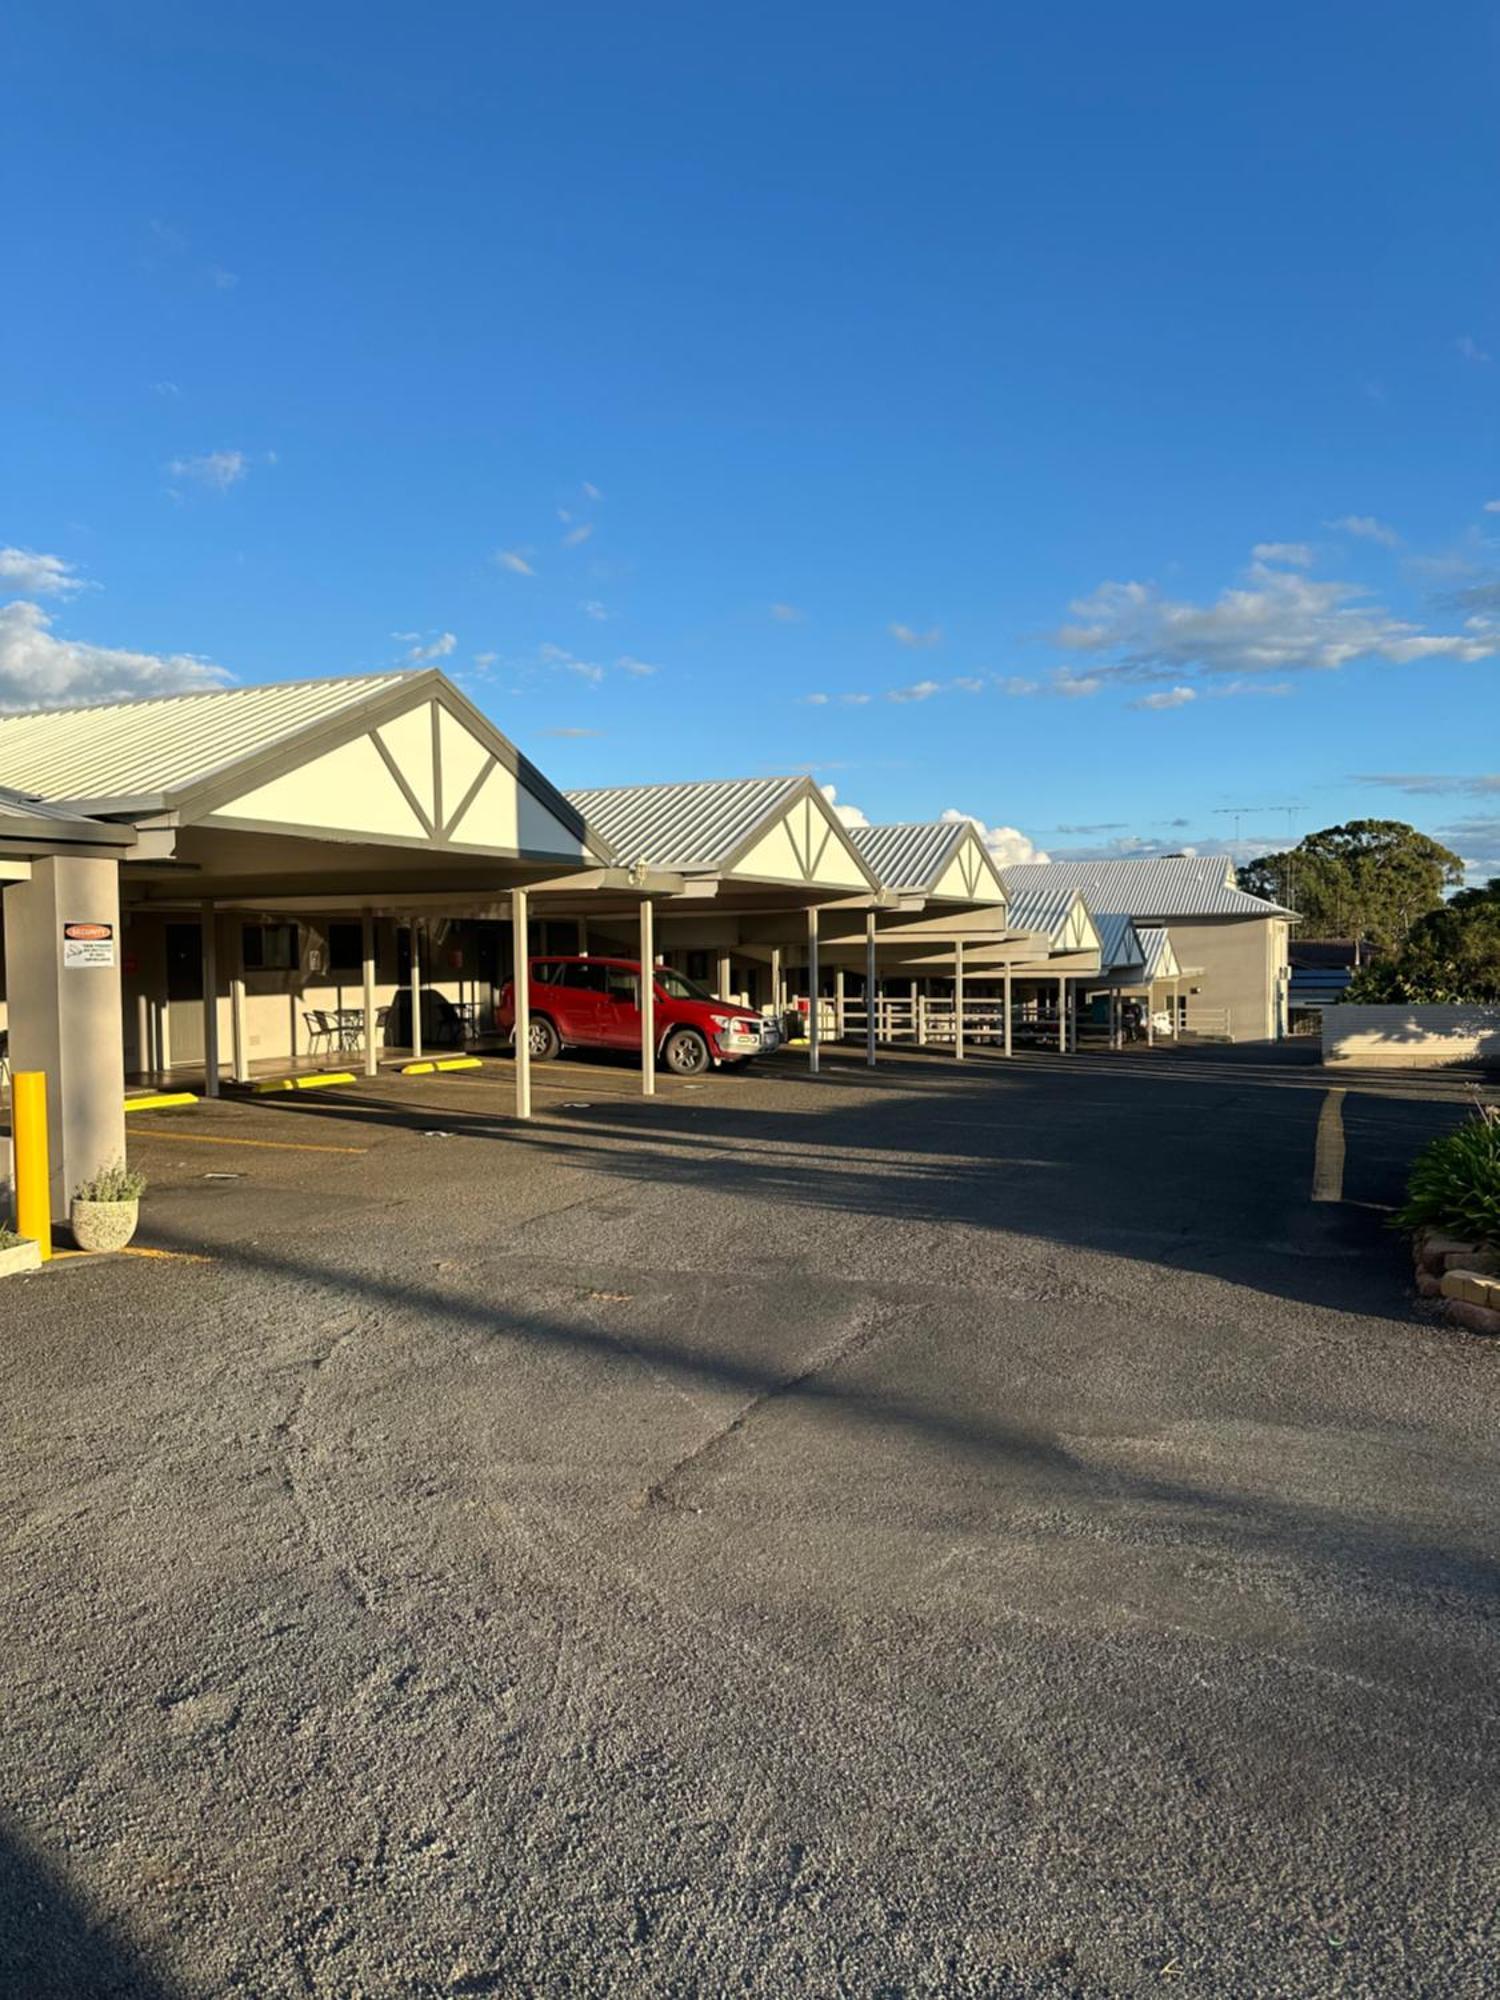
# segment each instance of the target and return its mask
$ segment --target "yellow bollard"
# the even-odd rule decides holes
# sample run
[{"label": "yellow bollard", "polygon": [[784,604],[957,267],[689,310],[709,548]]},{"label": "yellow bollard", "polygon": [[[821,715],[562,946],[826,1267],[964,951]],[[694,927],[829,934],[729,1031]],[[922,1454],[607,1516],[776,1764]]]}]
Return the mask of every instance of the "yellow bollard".
[{"label": "yellow bollard", "polygon": [[46,1074],[42,1072],[17,1072],[12,1077],[12,1120],[15,1166],[15,1198],[16,1228],[19,1234],[36,1242],[43,1260],[52,1256]]}]

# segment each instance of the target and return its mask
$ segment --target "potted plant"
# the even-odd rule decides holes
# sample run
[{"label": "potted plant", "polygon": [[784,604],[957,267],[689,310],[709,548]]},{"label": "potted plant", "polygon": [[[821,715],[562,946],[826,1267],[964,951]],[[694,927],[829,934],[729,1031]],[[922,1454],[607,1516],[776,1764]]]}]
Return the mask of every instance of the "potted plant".
[{"label": "potted plant", "polygon": [[0,1277],[38,1270],[41,1262],[40,1246],[33,1240],[21,1236],[0,1223]]},{"label": "potted plant", "polygon": [[138,1224],[139,1200],[147,1184],[141,1174],[118,1160],[79,1186],[70,1203],[70,1224],[77,1247],[86,1251],[110,1251],[124,1248],[131,1240]]}]

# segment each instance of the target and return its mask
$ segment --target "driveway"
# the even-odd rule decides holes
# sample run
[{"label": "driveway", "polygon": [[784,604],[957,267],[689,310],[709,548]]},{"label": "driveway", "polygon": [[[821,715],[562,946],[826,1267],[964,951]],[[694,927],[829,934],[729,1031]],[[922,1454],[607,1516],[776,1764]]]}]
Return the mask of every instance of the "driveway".
[{"label": "driveway", "polygon": [[173,1256],[66,1262],[0,1296],[5,1441],[0,1991],[23,1996],[792,1995],[1464,1995],[1493,1991],[1500,1352],[1425,1317],[1385,1218],[1412,1150],[1463,1114],[1455,1088],[1346,1078],[1344,1201],[1309,1201],[1324,1076],[1287,1056],[1155,1051],[885,1064],[876,1077],[837,1055],[815,1080],[792,1059],[640,1101],[628,1070],[577,1062],[542,1074],[534,1128],[511,1124],[506,1067],[134,1119],[133,1154],[154,1178],[144,1242]]}]

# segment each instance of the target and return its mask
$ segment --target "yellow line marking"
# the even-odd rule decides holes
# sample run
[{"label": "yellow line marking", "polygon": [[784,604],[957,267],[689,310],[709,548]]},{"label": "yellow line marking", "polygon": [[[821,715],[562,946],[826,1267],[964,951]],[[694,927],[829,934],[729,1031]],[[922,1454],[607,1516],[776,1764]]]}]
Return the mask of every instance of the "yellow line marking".
[{"label": "yellow line marking", "polygon": [[426,1075],[434,1073],[436,1065],[432,1060],[421,1060],[407,1063],[400,1066],[400,1075]]},{"label": "yellow line marking", "polygon": [[54,1261],[76,1260],[85,1258],[96,1259],[101,1257],[120,1256],[166,1261],[184,1261],[198,1263],[214,1261],[210,1256],[193,1253],[178,1252],[143,1246],[128,1246],[113,1251],[103,1252],[89,1252],[78,1250],[58,1250],[53,1253]]},{"label": "yellow line marking", "polygon": [[1335,1088],[1328,1091],[1319,1115],[1316,1138],[1315,1159],[1311,1198],[1312,1202],[1335,1203],[1341,1202],[1346,1149],[1342,1112],[1345,1089]]},{"label": "yellow line marking", "polygon": [[196,1094],[183,1092],[147,1095],[125,1099],[124,1107],[127,1114],[142,1110],[162,1109],[197,1104],[200,1100]]},{"label": "yellow line marking", "polygon": [[153,1136],[183,1143],[199,1143],[267,1149],[352,1155],[361,1155],[368,1151],[365,1147],[265,1140],[181,1132],[168,1128],[157,1128],[149,1126],[133,1127],[133,1136]]},{"label": "yellow line marking", "polygon": [[353,1084],[357,1080],[352,1072],[312,1074],[254,1082],[249,1086],[252,1094],[310,1090],[333,1085]]},{"label": "yellow line marking", "polygon": [[440,1072],[447,1072],[482,1068],[484,1066],[480,1057],[470,1056],[440,1059],[433,1064],[434,1069]]}]

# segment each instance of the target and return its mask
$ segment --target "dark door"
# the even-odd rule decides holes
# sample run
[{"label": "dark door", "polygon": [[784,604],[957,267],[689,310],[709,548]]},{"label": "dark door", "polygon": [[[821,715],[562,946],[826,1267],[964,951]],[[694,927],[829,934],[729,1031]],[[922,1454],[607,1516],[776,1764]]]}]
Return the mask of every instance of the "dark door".
[{"label": "dark door", "polygon": [[174,1067],[204,1060],[202,933],[198,922],[168,922],[165,927],[165,946],[169,1060]]}]

